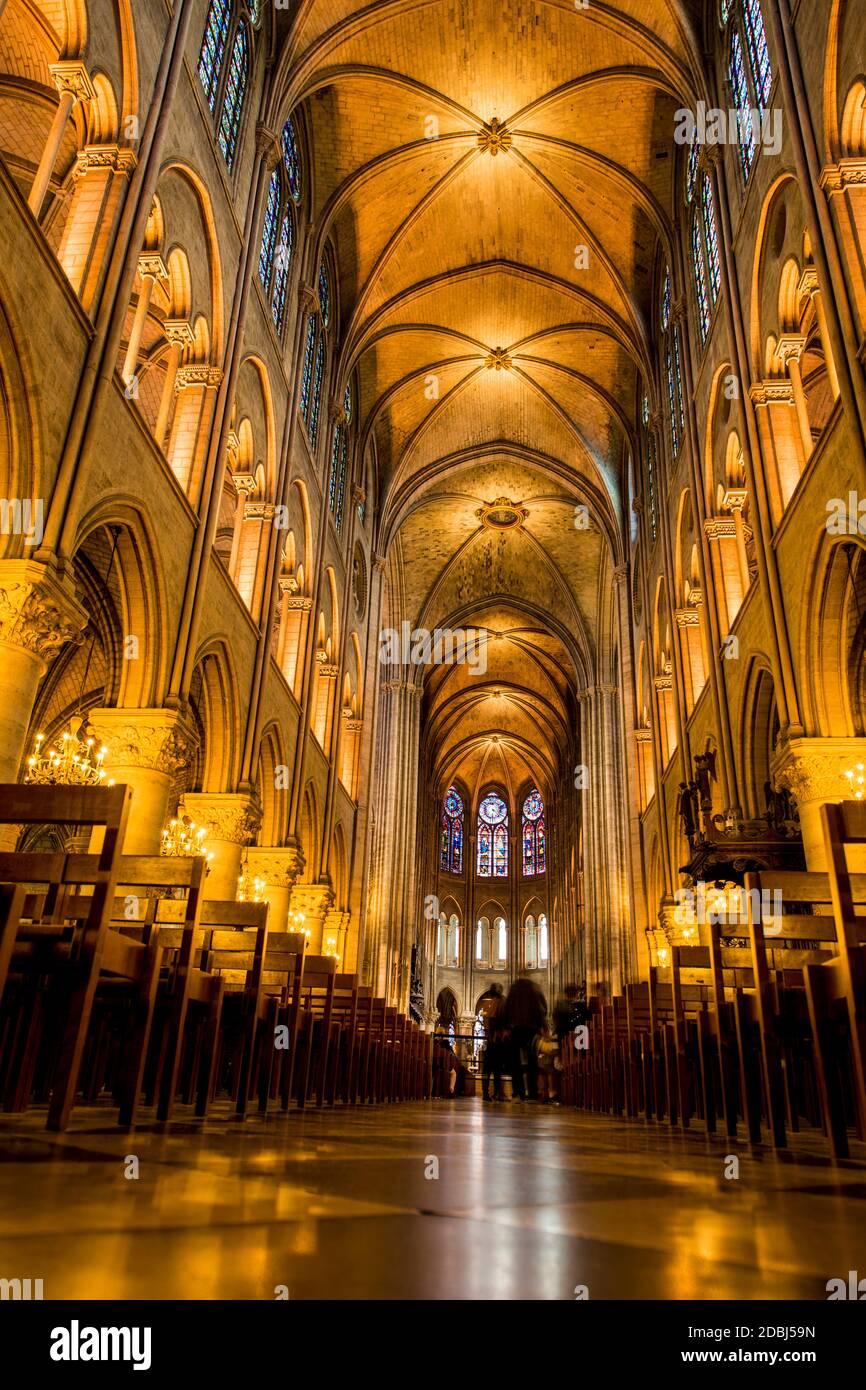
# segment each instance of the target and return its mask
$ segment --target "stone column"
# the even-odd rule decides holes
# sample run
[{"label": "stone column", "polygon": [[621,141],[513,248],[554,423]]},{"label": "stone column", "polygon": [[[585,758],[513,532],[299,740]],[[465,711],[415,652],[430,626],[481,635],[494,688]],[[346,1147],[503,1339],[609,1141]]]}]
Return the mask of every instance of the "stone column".
[{"label": "stone column", "polygon": [[813,441],[809,419],[808,408],[802,377],[801,360],[807,341],[803,334],[783,334],[779,339],[776,346],[776,353],[780,361],[784,362],[791,384],[795,408],[804,452],[804,460],[808,461],[813,449]]},{"label": "stone column", "polygon": [[322,945],[323,953],[336,956],[340,964],[340,970],[344,968],[346,940],[350,915],[348,911],[331,908],[326,912],[322,926]]},{"label": "stone column", "polygon": [[[852,798],[851,782],[845,776],[846,770],[854,770],[857,764],[866,762],[866,742],[861,738],[817,738],[793,737],[779,743],[771,765],[771,775],[775,784],[788,790],[795,799],[799,812],[807,870],[826,873],[827,869],[820,815],[821,806]],[[849,854],[849,861],[858,872],[866,872],[866,846],[854,848]]]},{"label": "stone column", "polygon": [[252,846],[247,852],[246,859],[247,872],[250,878],[260,878],[265,882],[264,899],[270,904],[269,927],[271,931],[284,932],[288,930],[287,918],[293,887],[303,868],[303,858],[297,849],[285,846],[273,847]]},{"label": "stone column", "polygon": [[630,943],[629,902],[623,830],[625,823],[624,800],[617,734],[617,688],[603,684],[580,694],[581,732],[581,760],[588,768],[587,787],[583,794],[584,858],[587,890],[585,956],[588,994],[596,993],[602,985],[608,994],[621,992],[624,984],[632,975],[635,954]]},{"label": "stone column", "polygon": [[[416,823],[421,687],[402,680],[386,682],[381,686],[376,765],[377,777],[373,801],[376,818],[373,834],[366,946],[366,976],[377,994],[386,994],[392,1004],[403,1007],[408,998],[411,947],[414,937]],[[396,993],[392,993],[392,979],[398,982]]]},{"label": "stone column", "polygon": [[312,954],[322,954],[324,950],[324,933],[325,923],[334,906],[334,895],[330,885],[323,883],[315,884],[295,884],[292,889],[290,903],[291,911],[303,913],[304,919],[304,928],[309,932],[308,949]]},{"label": "stone column", "polygon": [[175,395],[175,387],[184,349],[191,346],[195,340],[191,326],[186,319],[166,319],[163,326],[163,332],[170,346],[167,361],[165,379],[154,433],[155,441],[160,449],[165,449],[165,439]]},{"label": "stone column", "polygon": [[49,665],[67,642],[80,640],[89,619],[87,611],[78,601],[69,583],[58,578],[54,570],[33,560],[0,560],[0,783],[17,781],[39,682]]},{"label": "stone column", "polygon": [[49,71],[60,95],[59,102],[28,199],[28,206],[38,220],[65,132],[67,123],[76,102],[91,99],[95,92],[85,65],[78,60],[67,60],[49,65]]},{"label": "stone column", "polygon": [[89,713],[88,732],[107,749],[106,768],[110,777],[117,783],[125,783],[133,787],[133,804],[123,848],[127,854],[155,855],[160,852],[162,832],[166,822],[172,785],[178,773],[191,764],[197,737],[193,727],[175,710],[159,708],[97,708]]},{"label": "stone column", "polygon": [[175,378],[175,410],[167,453],[168,460],[180,485],[193,505],[198,506],[217,394],[223,375],[220,369],[207,364],[189,364],[178,369]]},{"label": "stone column", "polygon": [[121,206],[137,163],[133,149],[114,145],[87,145],[78,152],[73,173],[69,210],[64,225],[58,254],[58,259],[87,312],[94,312],[99,288],[116,235]]},{"label": "stone column", "polygon": [[154,286],[158,279],[164,280],[168,279],[168,272],[160,255],[145,253],[139,257],[138,271],[142,284],[137,303],[121,376],[127,386],[135,378],[140,348]]},{"label": "stone column", "polygon": [[179,815],[187,814],[199,826],[204,826],[207,832],[206,850],[214,855],[205,884],[204,896],[209,899],[236,900],[244,848],[251,844],[257,832],[261,819],[261,810],[254,798],[242,793],[188,793],[182,798],[178,811]]}]

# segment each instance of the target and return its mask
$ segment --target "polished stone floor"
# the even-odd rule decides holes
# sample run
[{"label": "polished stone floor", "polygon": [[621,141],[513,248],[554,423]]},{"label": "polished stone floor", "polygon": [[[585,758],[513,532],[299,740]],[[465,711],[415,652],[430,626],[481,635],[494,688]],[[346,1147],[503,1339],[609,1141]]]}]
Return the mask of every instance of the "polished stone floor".
[{"label": "polished stone floor", "polygon": [[[291,1299],[573,1299],[579,1285],[594,1299],[826,1299],[826,1280],[866,1266],[866,1157],[833,1168],[816,1139],[783,1156],[637,1123],[537,1106],[485,1106],[480,1099],[317,1112],[236,1123],[219,1107],[208,1123],[143,1128],[132,1137],[118,1134],[98,1110],[77,1111],[66,1135],[47,1135],[42,1114],[0,1118],[0,1277],[43,1278],[45,1298],[271,1299],[282,1285]],[[739,1156],[739,1178],[725,1178],[727,1152]]]}]

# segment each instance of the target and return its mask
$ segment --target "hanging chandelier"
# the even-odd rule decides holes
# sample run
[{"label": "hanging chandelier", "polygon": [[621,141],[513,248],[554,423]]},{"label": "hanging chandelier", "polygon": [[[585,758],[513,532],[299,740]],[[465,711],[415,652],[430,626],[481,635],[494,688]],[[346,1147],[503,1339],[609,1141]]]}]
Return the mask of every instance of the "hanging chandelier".
[{"label": "hanging chandelier", "polygon": [[866,791],[866,770],[863,763],[858,763],[854,769],[845,771],[845,776],[849,783],[851,790],[851,795],[853,799],[862,800]]},{"label": "hanging chandelier", "polygon": [[206,828],[197,826],[188,816],[170,819],[162,833],[161,854],[167,857],[205,857],[209,862],[213,857],[213,852],[207,850],[205,842],[207,834]]},{"label": "hanging chandelier", "polygon": [[250,883],[245,869],[238,879],[237,900],[241,902],[249,902],[260,903],[264,901],[264,893],[266,886],[265,878],[254,877]]},{"label": "hanging chandelier", "polygon": [[108,779],[104,764],[107,753],[106,747],[96,748],[93,737],[82,739],[80,732],[81,723],[76,729],[74,720],[69,729],[62,734],[59,744],[44,748],[45,736],[42,732],[36,735],[32,752],[28,758],[24,782],[31,785],[114,786],[113,779]]},{"label": "hanging chandelier", "polygon": [[304,927],[305,918],[304,913],[289,911],[287,918],[288,928],[290,932],[297,933],[302,933],[308,942],[311,936],[311,930]]}]

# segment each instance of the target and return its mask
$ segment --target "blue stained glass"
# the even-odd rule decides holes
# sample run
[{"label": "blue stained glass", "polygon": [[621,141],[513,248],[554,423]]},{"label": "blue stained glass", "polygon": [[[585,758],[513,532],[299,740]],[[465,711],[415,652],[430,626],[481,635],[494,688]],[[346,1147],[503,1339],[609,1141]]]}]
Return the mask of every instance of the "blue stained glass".
[{"label": "blue stained glass", "polygon": [[523,828],[523,876],[535,876],[535,829],[531,822],[525,820]]},{"label": "blue stained glass", "polygon": [[665,356],[668,387],[669,407],[669,414],[672,449],[673,456],[676,457],[679,451],[679,437],[672,352],[669,344]]},{"label": "blue stained glass", "polygon": [[684,404],[679,337],[676,327],[673,332],[673,339],[676,392],[678,411],[679,435],[681,441],[684,436],[685,430]]},{"label": "blue stained glass", "polygon": [[198,73],[210,110],[214,110],[231,14],[231,0],[211,0],[206,20],[198,66]]},{"label": "blue stained glass", "polygon": [[709,329],[711,315],[708,294],[701,233],[697,213],[692,220],[692,250],[695,282],[702,342],[706,340]]},{"label": "blue stained glass", "polygon": [[479,828],[477,850],[477,874],[482,877],[490,877],[492,869],[492,829],[487,825],[483,825]]},{"label": "blue stained glass", "polygon": [[351,386],[347,384],[343,405],[347,423],[351,421],[352,413],[352,401]]},{"label": "blue stained glass", "polygon": [[653,542],[657,536],[657,518],[656,495],[654,442],[650,435],[647,445],[647,479],[649,499],[649,510],[651,531]]},{"label": "blue stained glass", "polygon": [[539,821],[536,828],[536,870],[539,875],[545,873],[546,869],[546,849],[545,826],[543,816]]},{"label": "blue stained glass", "polygon": [[337,475],[339,467],[343,430],[340,424],[335,426],[332,448],[330,481],[329,486],[329,510],[334,514],[337,486]]},{"label": "blue stained glass", "polygon": [[508,872],[508,833],[504,824],[499,824],[493,831],[493,877],[506,877]]},{"label": "blue stained glass", "polygon": [[305,420],[307,419],[310,400],[316,338],[317,319],[315,315],[311,314],[308,318],[306,341],[302,378],[300,405],[301,412]]},{"label": "blue stained glass", "polygon": [[739,117],[739,148],[744,177],[748,179],[753,164],[756,151],[756,140],[751,118],[751,109],[741,41],[739,33],[734,27],[731,32],[731,42],[729,68],[729,76]]},{"label": "blue stained glass", "polygon": [[713,191],[709,176],[705,174],[702,187],[702,212],[711,295],[713,304],[717,302],[721,280],[719,242],[718,238]]},{"label": "blue stained glass", "polygon": [[524,817],[530,820],[537,820],[543,812],[543,801],[537,789],[533,789],[527,797],[524,803],[523,812]]},{"label": "blue stained glass", "polygon": [[440,866],[443,871],[458,874],[463,873],[463,801],[452,786],[446,795],[442,819],[443,830]]},{"label": "blue stained glass", "polygon": [[259,262],[259,278],[265,289],[269,288],[273,271],[273,264],[279,227],[279,214],[281,195],[279,172],[275,169],[271,177],[265,214]]},{"label": "blue stained glass", "polygon": [[648,426],[650,417],[648,396],[646,391],[643,396],[642,405],[642,420],[645,427]]},{"label": "blue stained glass", "polygon": [[233,167],[248,75],[249,61],[249,45],[247,25],[242,20],[235,35],[219,126],[219,142],[229,171]]},{"label": "blue stained glass", "polygon": [[279,246],[276,256],[276,267],[272,305],[273,318],[278,332],[282,332],[289,272],[291,264],[294,241],[294,222],[291,210],[287,209],[283,219]]},{"label": "blue stained glass", "polygon": [[697,178],[700,149],[699,143],[695,137],[690,149],[687,166],[686,181],[686,200],[690,205],[694,196]]},{"label": "blue stained glass", "polygon": [[282,134],[282,144],[283,158],[291,194],[296,202],[300,200],[301,192],[301,179],[300,162],[296,134],[292,120],[290,116],[285,123]]},{"label": "blue stained glass", "polygon": [[445,804],[445,808],[449,816],[462,816],[463,812],[463,802],[461,797],[454,787],[450,787],[446,795]]},{"label": "blue stained glass", "polygon": [[753,82],[759,106],[764,110],[768,104],[772,80],[772,70],[766,37],[763,17],[759,0],[744,0],[743,7],[744,24]]},{"label": "blue stained glass", "polygon": [[501,797],[494,793],[489,793],[482,801],[479,807],[479,816],[481,820],[489,824],[496,824],[504,820],[507,814],[507,808]]},{"label": "blue stained glass", "polygon": [[661,307],[661,322],[662,330],[666,332],[670,324],[671,308],[671,281],[669,269],[666,269],[663,285]]},{"label": "blue stained glass", "polygon": [[330,292],[328,278],[325,266],[323,261],[320,267],[318,286],[319,305],[323,323],[326,328],[330,325]]},{"label": "blue stained glass", "polygon": [[342,526],[348,454],[348,432],[343,431],[341,451],[339,465],[335,510],[335,519],[337,531],[341,532]]},{"label": "blue stained glass", "polygon": [[308,431],[311,445],[315,446],[317,439],[322,385],[323,379],[325,351],[324,337],[320,335],[316,354],[314,380],[310,410],[309,427]]}]

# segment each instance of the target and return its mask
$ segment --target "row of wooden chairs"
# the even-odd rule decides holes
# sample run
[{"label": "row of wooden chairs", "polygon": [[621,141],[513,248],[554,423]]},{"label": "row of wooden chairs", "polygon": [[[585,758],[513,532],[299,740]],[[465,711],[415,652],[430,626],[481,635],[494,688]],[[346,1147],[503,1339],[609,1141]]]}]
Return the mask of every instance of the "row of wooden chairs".
[{"label": "row of wooden chairs", "polygon": [[834,1158],[848,1157],[850,1132],[866,1140],[866,875],[850,871],[849,848],[866,844],[866,805],[852,802],[821,808],[828,873],[765,872],[745,875],[748,926],[709,923],[709,945],[672,947],[669,968],[651,967],[648,981],[627,986],[625,994],[608,1002],[590,1000],[591,1019],[586,1032],[567,1039],[563,1054],[563,1099],[577,1107],[686,1127],[698,1120],[711,1135],[721,1129],[732,1140],[743,1130],[753,1144],[768,1138],[775,1148],[787,1147],[790,1135],[810,1126],[823,1131]]},{"label": "row of wooden chairs", "polygon": [[21,787],[2,787],[1,821],[19,826],[61,823],[102,829],[102,846],[95,854],[0,852],[0,1099],[6,1112],[19,1112],[34,1102],[47,1104],[49,1129],[65,1129],[76,1101],[94,1103],[107,1093],[115,1099],[120,1125],[134,1126],[142,1104],[155,1106],[158,1121],[170,1121],[178,1098],[204,1117],[216,1096],[227,1092],[237,1115],[296,1105],[403,1100],[431,1094],[431,1038],[352,974],[341,973],[334,958],[309,955],[303,934],[269,931],[268,904],[215,901],[204,898],[205,859],[122,855],[121,849],[131,807],[129,788]]}]

